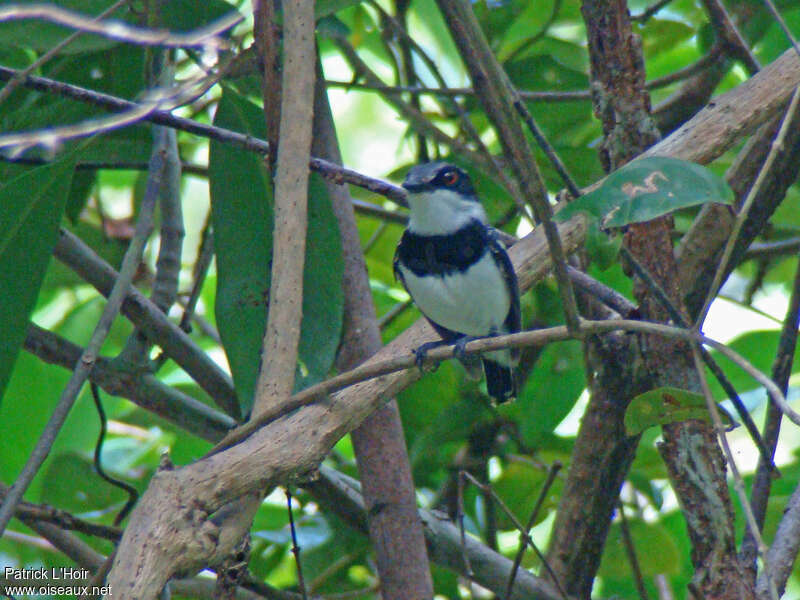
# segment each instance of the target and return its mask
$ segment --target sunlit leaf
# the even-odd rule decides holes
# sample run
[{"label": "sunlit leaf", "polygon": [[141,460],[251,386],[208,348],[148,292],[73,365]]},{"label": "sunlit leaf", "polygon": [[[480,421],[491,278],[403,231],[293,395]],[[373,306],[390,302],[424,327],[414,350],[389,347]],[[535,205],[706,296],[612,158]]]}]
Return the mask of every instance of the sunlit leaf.
[{"label": "sunlit leaf", "polygon": [[607,177],[599,188],[585,195],[568,205],[556,215],[557,220],[562,221],[579,212],[584,212],[600,220],[604,228],[620,227],[627,224],[648,221],[678,209],[711,202],[731,204],[733,200],[733,192],[721,178],[706,168],[695,163],[667,157],[649,157],[628,163]]}]

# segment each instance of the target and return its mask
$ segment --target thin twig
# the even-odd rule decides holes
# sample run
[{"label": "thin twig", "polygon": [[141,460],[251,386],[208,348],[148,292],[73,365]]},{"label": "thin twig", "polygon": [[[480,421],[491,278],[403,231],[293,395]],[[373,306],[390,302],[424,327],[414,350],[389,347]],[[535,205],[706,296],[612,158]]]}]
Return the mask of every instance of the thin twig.
[{"label": "thin twig", "polygon": [[534,138],[550,161],[552,165],[563,181],[567,189],[574,199],[579,197],[581,193],[580,189],[568,171],[566,167],[549,141],[536,123],[532,115],[520,98],[517,95],[514,99],[514,105],[528,127]]},{"label": "thin twig", "polygon": [[298,543],[293,513],[292,502],[292,495],[288,488],[285,491],[287,502],[287,507],[292,543],[292,553],[295,559],[298,582],[298,587],[300,588],[303,600],[308,600],[307,594],[300,557],[300,547]]},{"label": "thin twig", "polygon": [[532,549],[542,563],[550,578],[554,583],[563,600],[567,600],[568,596],[555,574],[552,570],[546,558],[540,551],[523,526],[501,498],[497,494],[490,485],[482,483],[473,476],[467,471],[462,470],[460,473],[460,478],[466,478],[482,491],[489,493],[492,498],[511,521],[515,527],[520,533],[520,539]]},{"label": "thin twig", "polygon": [[192,279],[192,286],[188,298],[185,303],[184,307],[184,311],[179,324],[180,328],[188,333],[191,329],[190,321],[195,314],[196,305],[198,301],[210,266],[214,255],[214,248],[211,219],[211,214],[209,210],[202,232],[197,253],[197,257],[193,266]]},{"label": "thin twig", "polygon": [[[547,477],[540,490],[539,495],[526,525],[525,531],[529,532],[535,523],[542,506],[559,472],[563,465],[560,461],[556,460],[549,466]],[[515,556],[513,566],[510,574],[506,591],[506,597],[510,598],[512,594],[514,583],[527,546],[521,534],[519,541],[519,548]]]},{"label": "thin twig", "polygon": [[[424,63],[438,84],[442,88],[448,87],[436,63],[420,45],[408,33],[401,23],[384,10],[375,0],[371,0],[370,5],[377,10],[389,25],[416,54]],[[449,106],[459,117],[461,126],[475,145],[480,153],[495,164],[495,174],[504,174],[496,159],[489,151],[463,107],[455,100],[450,99]],[[444,98],[453,98],[445,94]],[[414,67],[412,61],[410,66]]]},{"label": "thin twig", "polygon": [[133,44],[180,48],[191,47],[225,49],[229,44],[218,36],[241,22],[245,18],[238,11],[234,11],[212,23],[189,33],[177,33],[167,30],[156,30],[133,26],[121,21],[107,22],[99,22],[93,18],[60,8],[54,5],[33,4],[31,5],[8,5],[0,10],[0,22],[25,19],[40,19],[78,30]]},{"label": "thin twig", "polygon": [[750,210],[761,187],[764,183],[771,170],[771,166],[783,148],[783,141],[797,116],[800,99],[800,85],[795,90],[778,133],[774,139],[768,155],[738,214],[729,238],[709,289],[703,306],[692,328],[699,331],[707,315],[711,304],[717,295],[740,233]]},{"label": "thin twig", "polygon": [[720,444],[725,455],[727,464],[733,476],[734,486],[750,532],[754,539],[758,550],[758,554],[761,558],[764,570],[770,584],[771,600],[778,600],[779,596],[775,587],[775,583],[771,576],[771,571],[767,557],[767,547],[764,542],[750,504],[746,494],[744,483],[737,467],[725,434],[725,428],[721,421],[719,412],[710,390],[703,366],[698,343],[693,343],[692,349],[695,365],[707,406]]},{"label": "thin twig", "polygon": [[[148,162],[123,161],[106,161],[99,160],[95,161],[77,161],[74,168],[78,171],[117,170],[124,170],[147,171],[149,164]],[[13,158],[0,153],[0,161],[12,163],[36,166],[48,164],[51,162],[43,158],[22,156]],[[182,162],[180,166],[182,173],[187,174],[195,175],[208,178],[208,167],[204,165]]]},{"label": "thin twig", "polygon": [[[109,332],[112,322],[118,314],[139,265],[145,244],[151,232],[156,195],[152,194],[152,199],[142,202],[134,235],[125,254],[119,275],[114,284],[107,303],[90,339],[35,447],[30,454],[22,471],[16,479],[0,507],[0,537],[13,515],[16,506],[46,458],[78,395],[94,364],[102,344]],[[165,158],[157,154],[152,159],[157,163]]]},{"label": "thin twig", "polygon": [[800,238],[796,237],[772,242],[756,243],[752,244],[746,251],[744,255],[744,259],[758,259],[778,257],[797,253],[800,249]]},{"label": "thin twig", "polygon": [[[800,426],[800,416],[787,403],[783,394],[770,378],[751,365],[745,358],[726,346],[697,332],[672,326],[635,320],[614,319],[602,321],[582,320],[578,331],[573,334],[561,326],[475,340],[465,344],[463,351],[467,354],[475,354],[513,347],[541,346],[552,342],[583,338],[587,335],[603,333],[618,330],[646,333],[699,342],[716,349],[764,386],[772,399],[789,419]],[[271,411],[249,421],[227,435],[207,456],[215,454],[240,442],[262,427],[297,409],[320,401],[330,394],[360,382],[399,371],[416,368],[416,357],[412,352],[383,360],[366,363],[306,389],[292,396],[279,410]],[[453,357],[454,346],[441,346],[427,352],[425,365],[431,365]]]},{"label": "thin twig", "polygon": [[630,16],[631,21],[636,21],[644,23],[657,13],[664,7],[669,4],[673,0],[659,0],[640,13]]},{"label": "thin twig", "polygon": [[641,569],[628,523],[621,500],[617,509],[620,519],[620,527],[622,535],[623,543],[633,573],[634,579],[640,600],[649,600],[649,596],[645,587]]},{"label": "thin twig", "polygon": [[[140,110],[141,120],[167,126],[203,137],[231,144],[267,156],[271,153],[269,144],[263,140],[241,133],[176,116],[165,110],[155,110],[140,104],[78,86],[41,77],[30,76],[25,79],[24,86],[39,91],[58,94],[82,102],[94,105],[110,111],[127,111]],[[324,177],[339,184],[350,183],[386,197],[406,207],[405,191],[400,187],[379,179],[369,177],[355,171],[318,158],[311,158],[309,162],[310,168]],[[0,66],[0,80],[8,80],[16,75],[20,71]]]},{"label": "thin twig", "polygon": [[561,8],[562,0],[554,0],[551,12],[546,22],[536,32],[526,39],[504,59],[503,63],[508,64],[512,62],[519,56],[530,48],[543,38],[557,18]]},{"label": "thin twig", "polygon": [[[750,501],[759,531],[763,528],[772,481],[772,474],[769,468],[770,462],[773,462],[781,425],[782,413],[778,407],[770,402],[767,408],[763,436],[768,449],[770,461],[760,457],[752,485]],[[772,367],[772,378],[786,395],[791,372],[800,322],[800,265],[796,268],[791,296],[781,332],[778,348]],[[741,556],[746,566],[754,565],[757,550],[754,539],[747,529],[742,544]]]},{"label": "thin twig", "polygon": [[[330,87],[368,91],[433,95],[438,96],[473,96],[477,94],[474,88],[457,87],[443,87],[436,88],[424,86],[399,86],[375,85],[365,82],[326,80],[326,85]],[[649,90],[658,89],[688,78],[703,71],[716,61],[720,53],[719,46],[715,45],[710,51],[695,62],[673,72],[646,82],[645,87]],[[527,102],[536,102],[553,103],[583,101],[591,101],[591,90],[557,91],[541,91],[517,90],[518,97]]]},{"label": "thin twig", "polygon": [[[83,30],[76,30],[46,52],[25,68],[20,71],[18,75],[11,79],[0,91],[0,104],[23,82],[26,77],[40,68],[76,39],[85,33]],[[119,0],[113,4],[93,19],[96,22],[114,13],[119,8],[126,4],[131,0]]]},{"label": "thin twig", "polygon": [[631,319],[639,317],[639,310],[629,299],[614,289],[609,287],[585,273],[573,267],[568,265],[567,271],[570,278],[577,288],[598,300],[605,305],[618,313],[622,318]]},{"label": "thin twig", "polygon": [[764,2],[787,38],[791,43],[791,45],[800,57],[800,46],[780,13],[777,9],[772,0],[764,0]]},{"label": "thin twig", "polygon": [[474,573],[466,548],[465,515],[464,500],[464,476],[467,471],[460,470],[458,475],[457,494],[457,503],[459,530],[460,533],[461,551],[465,575],[468,581],[470,598],[473,599],[474,597],[473,585]]},{"label": "thin twig", "polygon": [[100,420],[100,429],[95,447],[93,460],[95,469],[100,477],[110,484],[123,490],[128,494],[128,499],[123,507],[116,516],[113,522],[114,526],[118,526],[130,512],[133,508],[139,496],[138,490],[126,482],[115,478],[107,474],[102,465],[101,456],[107,430],[107,418],[100,398],[97,384],[92,382],[90,385],[91,394]]},{"label": "thin twig", "polygon": [[[122,530],[117,527],[112,527],[90,522],[75,516],[69,512],[46,505],[39,505],[23,501],[16,507],[15,516],[24,522],[33,521],[53,524],[64,530],[70,530],[116,542],[122,536]],[[9,487],[0,483],[0,498],[5,497]]]},{"label": "thin twig", "polygon": [[[400,94],[386,91],[384,98],[408,120],[412,128],[422,134],[448,147],[471,162],[493,172],[496,171],[495,162],[481,153],[471,150],[467,145],[445,133],[431,122],[423,113],[404,101]],[[359,76],[364,77],[367,82],[375,86],[386,87],[384,83],[359,55],[347,39],[338,37],[333,40],[355,73]]]}]

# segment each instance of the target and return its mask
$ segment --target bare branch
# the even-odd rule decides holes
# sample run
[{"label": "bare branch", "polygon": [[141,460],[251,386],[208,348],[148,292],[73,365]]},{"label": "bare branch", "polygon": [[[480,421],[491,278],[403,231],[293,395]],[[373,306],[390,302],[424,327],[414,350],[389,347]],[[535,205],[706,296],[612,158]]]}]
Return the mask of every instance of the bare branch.
[{"label": "bare branch", "polygon": [[262,361],[253,402],[253,415],[257,416],[283,403],[293,389],[302,314],[303,278],[306,242],[309,160],[311,146],[316,53],[315,48],[313,0],[298,0],[284,5],[284,33],[285,37],[279,141],[275,190],[275,218],[272,269],[268,316],[262,352]]},{"label": "bare branch", "polygon": [[[233,416],[238,416],[238,403],[231,379],[189,336],[176,325],[135,287],[129,286],[125,291],[125,296],[122,306],[122,313],[144,332],[152,342],[158,345],[186,371],[211,397],[225,412]],[[102,294],[108,297],[118,277],[116,271],[81,240],[69,231],[62,229],[54,251],[54,255]]]},{"label": "bare branch", "polygon": [[[40,77],[29,76],[25,79],[24,86],[49,93],[54,93],[103,108],[110,111],[124,111],[140,113],[142,120],[170,127],[204,137],[235,145],[260,154],[268,156],[270,152],[269,143],[251,136],[176,116],[165,110],[156,110],[149,106],[140,104],[77,86]],[[345,167],[338,166],[318,158],[311,158],[309,164],[311,169],[319,173],[324,177],[339,184],[350,183],[377,193],[405,206],[405,191],[400,187],[378,179],[372,178]],[[9,80],[20,72],[0,65],[0,80]]]}]

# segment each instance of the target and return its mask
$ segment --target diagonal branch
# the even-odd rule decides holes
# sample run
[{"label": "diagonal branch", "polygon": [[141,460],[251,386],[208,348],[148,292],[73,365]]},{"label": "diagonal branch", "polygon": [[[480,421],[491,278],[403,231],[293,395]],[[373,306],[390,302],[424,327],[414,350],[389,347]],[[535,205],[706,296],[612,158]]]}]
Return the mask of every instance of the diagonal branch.
[{"label": "diagonal branch", "polygon": [[[186,371],[211,397],[229,415],[238,415],[238,403],[230,377],[176,325],[148,299],[133,286],[127,286],[121,312],[153,342],[158,345]],[[81,240],[69,231],[61,229],[54,253],[57,258],[105,296],[109,296],[118,278],[116,271]]]}]

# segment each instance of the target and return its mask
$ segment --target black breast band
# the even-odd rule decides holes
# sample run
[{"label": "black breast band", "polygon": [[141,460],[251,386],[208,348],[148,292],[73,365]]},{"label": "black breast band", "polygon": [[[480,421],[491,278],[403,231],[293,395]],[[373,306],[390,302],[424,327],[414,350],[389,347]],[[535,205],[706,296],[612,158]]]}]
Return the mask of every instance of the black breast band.
[{"label": "black breast band", "polygon": [[452,234],[442,235],[419,235],[406,230],[398,246],[398,258],[401,264],[418,276],[433,274],[447,274],[464,271],[481,259],[488,248],[487,227],[478,221],[473,221]]}]

